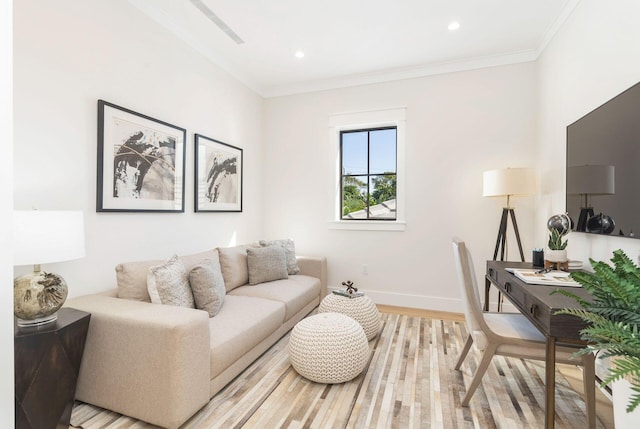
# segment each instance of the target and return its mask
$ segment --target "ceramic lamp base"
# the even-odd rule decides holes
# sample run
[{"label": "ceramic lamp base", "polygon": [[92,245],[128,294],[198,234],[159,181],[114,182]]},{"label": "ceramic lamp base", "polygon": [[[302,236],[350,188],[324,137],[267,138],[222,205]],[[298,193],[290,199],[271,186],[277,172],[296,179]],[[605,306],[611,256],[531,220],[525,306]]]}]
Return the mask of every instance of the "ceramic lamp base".
[{"label": "ceramic lamp base", "polygon": [[65,280],[59,275],[38,270],[14,279],[14,313],[17,319],[18,326],[36,326],[54,322],[57,318],[56,314],[66,300],[68,290]]}]

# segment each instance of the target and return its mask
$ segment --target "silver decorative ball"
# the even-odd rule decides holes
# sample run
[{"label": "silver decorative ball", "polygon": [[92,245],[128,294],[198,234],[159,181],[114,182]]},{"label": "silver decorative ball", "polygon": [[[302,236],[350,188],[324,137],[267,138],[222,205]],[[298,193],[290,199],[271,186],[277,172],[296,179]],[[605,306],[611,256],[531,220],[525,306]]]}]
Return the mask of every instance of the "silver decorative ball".
[{"label": "silver decorative ball", "polygon": [[571,229],[571,220],[567,213],[557,214],[550,217],[547,222],[547,227],[550,232],[555,230],[563,236],[567,234]]}]

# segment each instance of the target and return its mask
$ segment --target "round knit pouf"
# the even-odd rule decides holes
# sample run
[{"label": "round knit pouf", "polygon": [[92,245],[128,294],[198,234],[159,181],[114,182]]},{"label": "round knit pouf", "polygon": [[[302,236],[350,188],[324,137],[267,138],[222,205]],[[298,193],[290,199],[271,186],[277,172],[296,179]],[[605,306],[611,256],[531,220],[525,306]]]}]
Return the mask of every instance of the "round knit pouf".
[{"label": "round knit pouf", "polygon": [[380,331],[381,321],[381,317],[377,308],[371,299],[366,296],[351,298],[329,293],[322,301],[319,306],[318,313],[333,312],[344,314],[356,320],[362,327],[369,341],[376,337]]},{"label": "round knit pouf", "polygon": [[289,358],[294,369],[302,376],[315,382],[330,384],[342,383],[351,380],[361,373],[365,367],[369,358],[370,351],[366,337],[360,325],[350,317],[337,313],[322,313],[303,319],[293,328],[289,343]]}]

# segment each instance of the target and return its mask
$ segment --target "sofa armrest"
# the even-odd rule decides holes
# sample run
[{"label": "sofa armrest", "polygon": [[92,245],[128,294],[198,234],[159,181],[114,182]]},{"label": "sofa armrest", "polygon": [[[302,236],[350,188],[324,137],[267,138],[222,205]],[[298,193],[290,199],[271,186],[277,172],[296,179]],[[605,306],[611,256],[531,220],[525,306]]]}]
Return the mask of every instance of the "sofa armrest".
[{"label": "sofa armrest", "polygon": [[321,294],[320,299],[324,298],[328,292],[327,287],[327,261],[325,257],[297,256],[297,262],[301,274],[319,278],[321,282]]},{"label": "sofa armrest", "polygon": [[209,316],[205,311],[172,306],[159,305],[101,295],[88,295],[68,300],[64,305],[92,313],[76,391],[77,399],[164,427],[176,428],[209,401],[210,357]]}]

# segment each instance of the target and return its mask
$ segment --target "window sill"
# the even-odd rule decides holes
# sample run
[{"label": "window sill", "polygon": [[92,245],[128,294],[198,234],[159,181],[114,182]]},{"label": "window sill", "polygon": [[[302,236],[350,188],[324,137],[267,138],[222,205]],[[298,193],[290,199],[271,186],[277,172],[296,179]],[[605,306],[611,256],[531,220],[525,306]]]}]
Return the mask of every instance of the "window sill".
[{"label": "window sill", "polygon": [[404,221],[331,221],[329,224],[329,229],[338,230],[355,230],[378,231],[404,231],[406,224]]}]

